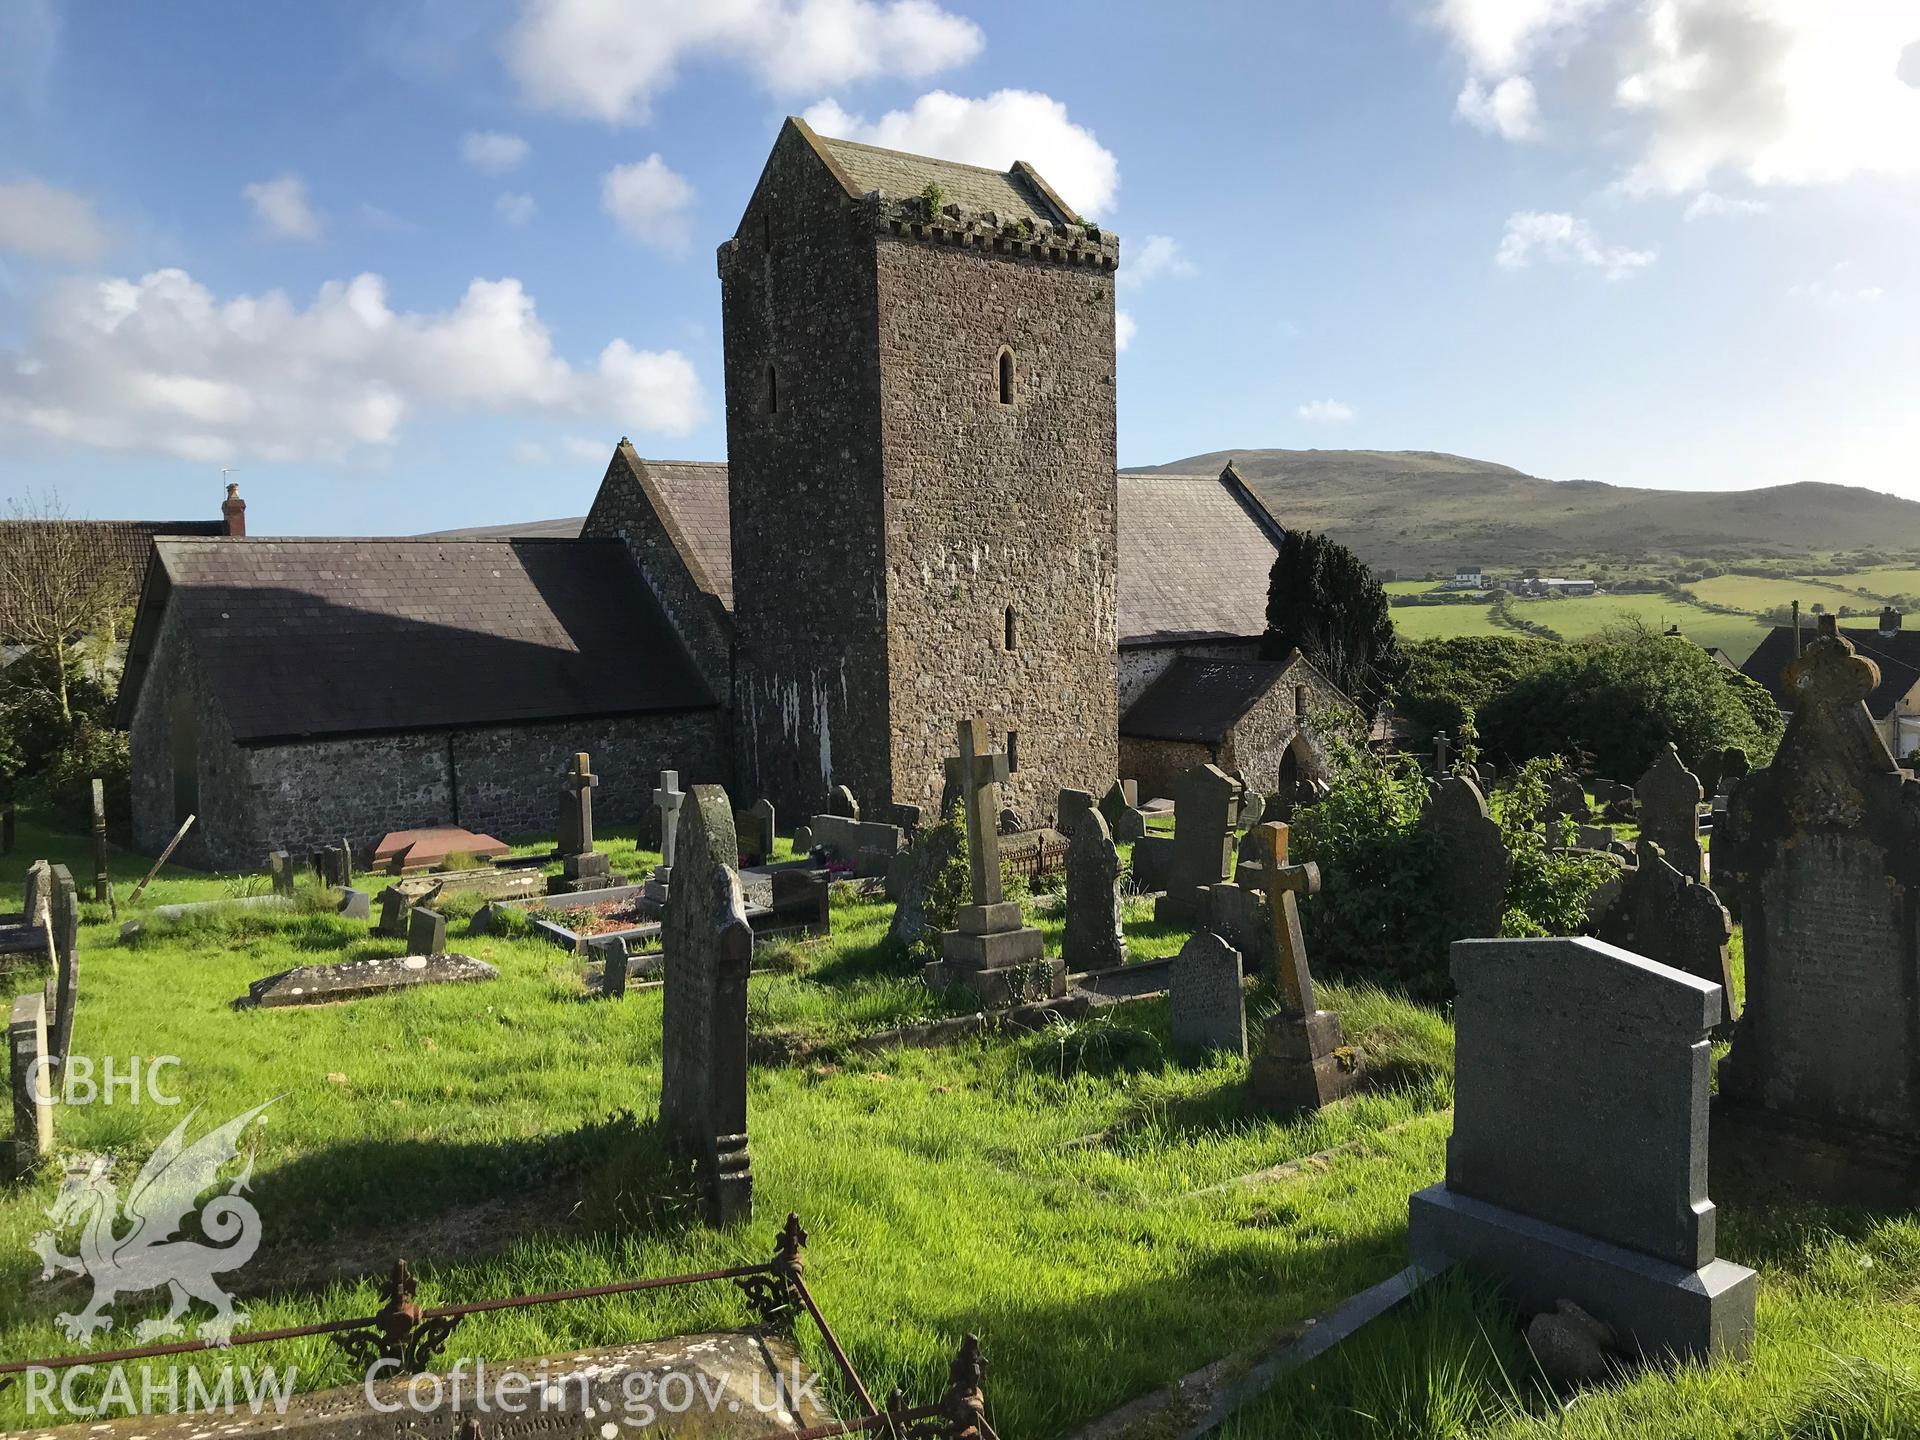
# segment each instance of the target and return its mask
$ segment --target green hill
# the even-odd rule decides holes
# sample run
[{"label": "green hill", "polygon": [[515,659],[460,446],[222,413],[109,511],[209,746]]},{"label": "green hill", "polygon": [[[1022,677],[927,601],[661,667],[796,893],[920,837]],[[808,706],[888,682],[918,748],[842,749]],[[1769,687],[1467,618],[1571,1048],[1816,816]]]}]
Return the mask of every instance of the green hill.
[{"label": "green hill", "polygon": [[1868,551],[1891,558],[1920,554],[1920,503],[1857,487],[1814,482],[1736,491],[1678,491],[1637,489],[1584,480],[1552,481],[1489,462],[1440,453],[1272,449],[1211,452],[1129,473],[1217,474],[1231,459],[1274,517],[1284,525],[1322,532],[1355,550],[1370,565],[1408,575],[1447,572],[1463,562],[1497,570],[1589,564],[1642,565],[1664,556],[1729,563]]}]

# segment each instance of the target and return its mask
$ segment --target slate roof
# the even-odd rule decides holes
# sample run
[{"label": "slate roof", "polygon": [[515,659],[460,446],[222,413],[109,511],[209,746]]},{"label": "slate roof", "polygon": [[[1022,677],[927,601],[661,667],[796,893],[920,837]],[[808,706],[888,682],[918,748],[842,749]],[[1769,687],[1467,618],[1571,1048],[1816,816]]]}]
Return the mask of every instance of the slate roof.
[{"label": "slate roof", "polygon": [[938,186],[946,203],[957,204],[964,212],[992,211],[1002,224],[1026,218],[1041,226],[1070,222],[1076,218],[1064,203],[1056,203],[1031,167],[1022,165],[1003,171],[907,153],[819,135],[818,142],[851,181],[854,195],[878,190],[893,198],[920,197],[930,183]]},{"label": "slate roof", "polygon": [[579,539],[585,523],[585,515],[551,520],[538,520],[487,526],[470,527],[424,533],[416,538],[427,539]]},{"label": "slate roof", "polygon": [[89,586],[98,578],[109,578],[123,589],[129,602],[138,594],[157,536],[225,536],[225,520],[207,521],[110,521],[104,520],[0,521],[0,548],[14,542],[24,532],[55,525],[79,538],[87,564]]},{"label": "slate roof", "polygon": [[[1857,653],[1871,660],[1880,668],[1880,683],[1867,698],[1868,710],[1877,721],[1891,716],[1897,704],[1920,683],[1920,630],[1901,630],[1884,639],[1872,624],[1859,628],[1840,626],[1838,632],[1853,644]],[[1794,653],[1792,626],[1776,626],[1764,637],[1740,670],[1766,688],[1783,710],[1791,711],[1794,702],[1784,683],[1784,672]],[[1818,632],[1814,625],[1803,626],[1802,642],[1811,641]]]},{"label": "slate roof", "polygon": [[1134,702],[1120,719],[1119,734],[1133,738],[1215,743],[1224,739],[1236,723],[1284,677],[1292,662],[1228,661],[1181,655]]},{"label": "slate roof", "polygon": [[724,462],[694,462],[641,460],[642,467],[667,504],[696,565],[729,613],[734,607],[734,594],[731,558],[728,465]]},{"label": "slate roof", "polygon": [[1264,631],[1270,573],[1277,553],[1278,529],[1238,491],[1219,476],[1119,475],[1119,559],[1118,616],[1121,645],[1195,639],[1257,636]]},{"label": "slate roof", "polygon": [[473,726],[709,707],[716,703],[622,544],[608,540],[454,540],[380,539],[160,539],[132,643],[121,703],[121,724],[128,724],[162,618],[177,615],[236,739],[241,742]]}]

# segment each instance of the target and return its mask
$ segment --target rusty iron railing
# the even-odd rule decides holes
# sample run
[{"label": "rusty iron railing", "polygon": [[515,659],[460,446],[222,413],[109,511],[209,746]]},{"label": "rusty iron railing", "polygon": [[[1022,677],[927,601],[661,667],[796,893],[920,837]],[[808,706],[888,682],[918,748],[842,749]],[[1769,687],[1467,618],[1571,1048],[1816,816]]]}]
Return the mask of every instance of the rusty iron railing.
[{"label": "rusty iron railing", "polygon": [[[741,1291],[760,1328],[791,1334],[794,1320],[802,1311],[811,1318],[843,1379],[863,1410],[860,1418],[800,1432],[773,1432],[787,1440],[824,1440],[828,1437],[876,1432],[900,1440],[992,1440],[984,1415],[984,1363],[976,1336],[967,1335],[949,1368],[949,1386],[939,1402],[912,1408],[896,1388],[884,1410],[878,1407],[805,1283],[803,1249],[808,1237],[797,1215],[790,1213],[767,1263],[426,1308],[416,1303],[417,1284],[405,1259],[397,1260],[383,1287],[385,1303],[374,1315],[111,1351],[100,1351],[0,1363],[0,1390],[26,1372],[102,1365],[330,1335],[355,1363],[367,1369],[384,1360],[409,1375],[426,1371],[466,1316],[720,1281],[730,1281]],[[461,1428],[461,1440],[483,1440],[484,1429],[470,1417]]]}]

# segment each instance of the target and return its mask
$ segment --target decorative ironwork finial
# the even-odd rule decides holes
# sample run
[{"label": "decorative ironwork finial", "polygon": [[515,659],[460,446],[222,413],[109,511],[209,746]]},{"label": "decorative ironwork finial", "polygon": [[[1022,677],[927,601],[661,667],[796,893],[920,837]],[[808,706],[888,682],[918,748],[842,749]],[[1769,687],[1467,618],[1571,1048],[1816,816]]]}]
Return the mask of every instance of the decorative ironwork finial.
[{"label": "decorative ironwork finial", "polygon": [[405,1259],[397,1259],[384,1287],[385,1301],[381,1310],[364,1326],[337,1334],[335,1340],[359,1365],[370,1369],[378,1360],[394,1362],[410,1375],[426,1370],[459,1323],[459,1317],[426,1318],[416,1301],[417,1284]]}]

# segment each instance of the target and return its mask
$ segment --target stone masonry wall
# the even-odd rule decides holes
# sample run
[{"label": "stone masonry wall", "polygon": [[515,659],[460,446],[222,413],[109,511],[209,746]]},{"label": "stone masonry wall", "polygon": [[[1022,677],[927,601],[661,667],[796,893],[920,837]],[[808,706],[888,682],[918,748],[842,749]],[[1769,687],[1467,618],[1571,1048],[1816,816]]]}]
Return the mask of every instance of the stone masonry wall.
[{"label": "stone masonry wall", "polygon": [[[1223,769],[1243,774],[1249,786],[1266,794],[1276,790],[1282,758],[1292,746],[1302,778],[1327,778],[1327,756],[1307,733],[1302,722],[1316,710],[1344,702],[1343,697],[1308,665],[1298,663],[1284,671],[1279,681],[1237,722],[1221,746],[1219,763]],[[1304,714],[1295,714],[1298,690],[1304,690]]]},{"label": "stone masonry wall", "polygon": [[1137,781],[1140,801],[1172,798],[1174,779],[1182,772],[1195,766],[1218,762],[1213,748],[1202,743],[1121,736],[1118,747],[1118,774],[1120,778]]},{"label": "stone masonry wall", "polygon": [[[886,595],[884,573],[877,298],[871,230],[801,134],[791,125],[782,130],[736,236],[720,248],[732,548],[735,580],[734,738],[739,794],[766,796],[785,814],[821,812],[830,788],[845,783],[866,806],[886,800],[890,789]],[[777,407],[769,407],[769,366],[777,384]]]},{"label": "stone masonry wall", "polygon": [[1118,653],[1118,710],[1122,715],[1173,662],[1182,655],[1231,660],[1250,661],[1259,659],[1259,638],[1210,641],[1185,641],[1121,646]]},{"label": "stone masonry wall", "polygon": [[[1116,647],[1117,515],[1113,271],[908,238],[877,240],[885,465],[892,799],[934,809],[942,789],[943,757],[954,753],[956,718],[978,714],[996,734],[1017,731],[1017,765],[1004,799],[1028,823],[1051,817],[1062,786],[1104,793],[1117,770]],[[1013,356],[1013,403],[1001,404],[998,365],[1003,348]],[[1005,644],[1011,608],[1015,644]]]},{"label": "stone masonry wall", "polygon": [[157,638],[129,731],[131,783],[131,834],[136,850],[156,857],[172,837],[184,815],[176,816],[171,734],[176,715],[190,716],[197,735],[193,811],[198,817],[174,856],[180,864],[206,866],[213,862],[215,847],[210,838],[247,830],[248,756],[233,744],[230,731],[207,686],[189,637],[170,616]]}]

